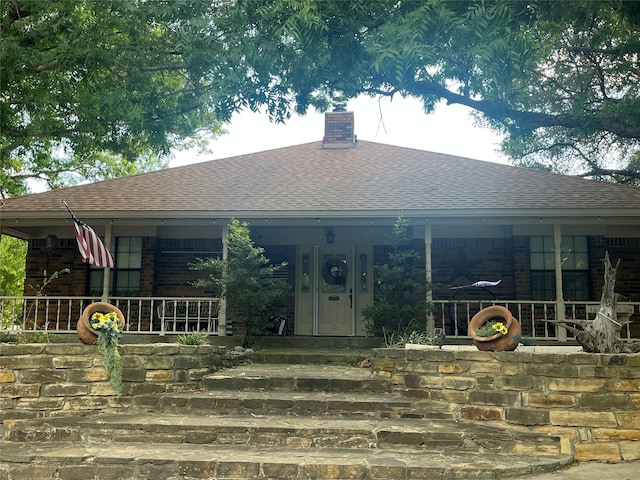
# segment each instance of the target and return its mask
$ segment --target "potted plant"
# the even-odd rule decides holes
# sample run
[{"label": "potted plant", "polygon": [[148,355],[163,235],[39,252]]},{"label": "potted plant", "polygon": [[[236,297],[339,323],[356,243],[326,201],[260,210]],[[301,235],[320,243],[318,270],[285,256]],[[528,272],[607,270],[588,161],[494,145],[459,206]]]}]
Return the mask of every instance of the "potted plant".
[{"label": "potted plant", "polygon": [[98,331],[92,325],[92,316],[97,312],[105,314],[112,312],[117,316],[119,328],[122,331],[124,327],[125,321],[124,315],[119,308],[109,303],[103,302],[93,302],[84,309],[77,324],[77,334],[82,343],[89,345],[93,345],[98,343]]},{"label": "potted plant", "polygon": [[103,360],[103,364],[116,395],[122,395],[122,368],[120,355],[118,349],[118,342],[121,337],[124,324],[124,316],[118,308],[108,303],[102,302],[95,302],[85,308],[77,326],[78,335],[82,342],[89,345],[98,344]]},{"label": "potted plant", "polygon": [[471,320],[469,324],[469,333],[475,346],[480,350],[485,351],[508,351],[515,350],[520,342],[522,330],[519,322],[511,313],[507,308],[500,306],[491,306],[483,309],[476,314]]}]

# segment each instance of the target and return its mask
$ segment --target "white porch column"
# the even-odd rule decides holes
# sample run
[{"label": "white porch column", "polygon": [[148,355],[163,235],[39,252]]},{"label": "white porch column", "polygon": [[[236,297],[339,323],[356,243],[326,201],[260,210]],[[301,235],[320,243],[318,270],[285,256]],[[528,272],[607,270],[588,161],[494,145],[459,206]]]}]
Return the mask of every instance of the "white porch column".
[{"label": "white porch column", "polygon": [[[556,295],[556,320],[564,321],[565,317],[565,305],[563,295],[562,270],[562,263],[561,240],[562,236],[560,224],[554,223],[554,257],[555,273]],[[557,336],[559,341],[567,341],[567,332],[565,327],[556,326],[557,330]]]},{"label": "white porch column", "polygon": [[[226,299],[223,295],[220,299],[220,303],[218,317],[218,336],[226,336],[227,311],[226,306]],[[225,263],[228,259],[228,224],[224,224],[222,227],[222,258]]]},{"label": "white porch column", "polygon": [[[432,279],[432,233],[431,224],[427,223],[425,226],[425,255],[426,277],[426,282],[429,287],[426,293],[426,302],[432,302],[433,298],[432,290],[430,286]],[[429,334],[433,333],[435,328],[433,313],[431,311],[427,313],[426,324],[426,333]]]},{"label": "white porch column", "polygon": [[[110,273],[111,269],[105,266],[103,273],[103,289],[101,299],[102,302],[108,302],[110,286]],[[105,233],[104,244],[106,249],[111,253],[112,235],[112,226],[111,222],[108,222],[105,228]]]}]

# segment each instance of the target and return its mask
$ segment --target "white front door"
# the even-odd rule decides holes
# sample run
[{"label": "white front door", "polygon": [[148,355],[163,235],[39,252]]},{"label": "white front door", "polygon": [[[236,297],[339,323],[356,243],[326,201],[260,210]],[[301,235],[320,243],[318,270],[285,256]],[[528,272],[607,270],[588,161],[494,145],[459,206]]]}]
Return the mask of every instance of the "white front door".
[{"label": "white front door", "polygon": [[315,282],[315,296],[314,335],[351,336],[355,334],[354,293],[354,246],[315,246],[316,277]]}]

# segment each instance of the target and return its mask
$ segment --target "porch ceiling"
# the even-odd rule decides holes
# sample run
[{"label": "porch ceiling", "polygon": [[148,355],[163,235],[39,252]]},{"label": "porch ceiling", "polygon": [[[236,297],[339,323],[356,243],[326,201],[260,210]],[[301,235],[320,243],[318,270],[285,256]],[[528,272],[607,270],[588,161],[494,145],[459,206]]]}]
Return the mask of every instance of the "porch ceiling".
[{"label": "porch ceiling", "polygon": [[[432,212],[402,212],[409,225],[419,228],[414,233],[421,232],[429,224],[433,229],[444,228],[471,228],[494,227],[500,229],[506,226],[526,228],[532,234],[542,234],[555,224],[578,228],[590,234],[640,237],[640,218],[636,216],[623,217],[606,215],[600,216],[587,215],[546,216],[526,215],[518,216],[464,215],[444,217],[441,211],[436,215],[428,215]],[[161,227],[193,228],[214,233],[233,216],[201,217],[187,213],[181,218],[170,217],[171,212],[167,212],[167,216],[142,218],[134,212],[133,216],[108,219],[104,218],[91,219],[91,225],[98,234],[104,234],[107,223],[111,225],[115,232],[125,231],[129,234],[148,236],[155,236]],[[239,212],[234,216],[249,222],[252,228],[276,228],[280,227],[303,228],[309,227],[326,228],[354,227],[358,228],[389,227],[395,223],[397,216],[381,215],[355,216],[346,212],[342,218],[339,211],[335,216],[297,217],[293,216],[272,216],[266,215],[240,216],[248,212]],[[50,234],[54,234],[60,238],[72,238],[74,233],[70,217],[62,218],[56,215],[45,218],[38,216],[19,217],[11,221],[6,217],[0,221],[0,228],[3,234],[25,239],[36,238],[43,238]]]}]

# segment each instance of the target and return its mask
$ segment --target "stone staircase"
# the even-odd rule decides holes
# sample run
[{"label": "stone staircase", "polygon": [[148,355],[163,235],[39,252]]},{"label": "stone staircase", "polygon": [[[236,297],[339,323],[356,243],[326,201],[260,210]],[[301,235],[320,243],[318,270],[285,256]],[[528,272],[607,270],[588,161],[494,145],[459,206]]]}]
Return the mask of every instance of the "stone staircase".
[{"label": "stone staircase", "polygon": [[488,479],[511,478],[560,469],[571,464],[572,457],[560,454],[560,438],[456,419],[448,404],[393,390],[389,382],[372,374],[366,366],[366,352],[287,351],[266,350],[255,353],[247,364],[206,376],[199,391],[122,397],[124,406],[119,413],[16,420],[7,423],[7,435],[0,445],[0,480],[79,479],[169,479],[269,479],[276,480],[373,479],[386,480],[417,479]]}]

